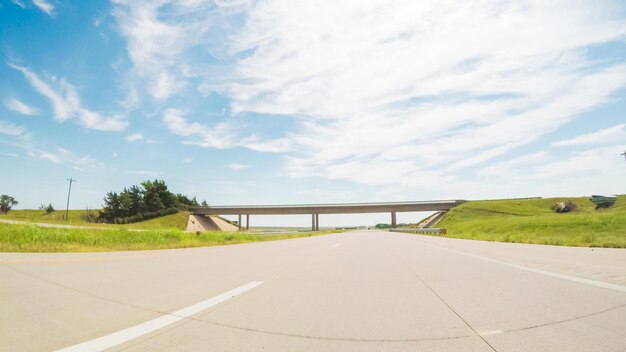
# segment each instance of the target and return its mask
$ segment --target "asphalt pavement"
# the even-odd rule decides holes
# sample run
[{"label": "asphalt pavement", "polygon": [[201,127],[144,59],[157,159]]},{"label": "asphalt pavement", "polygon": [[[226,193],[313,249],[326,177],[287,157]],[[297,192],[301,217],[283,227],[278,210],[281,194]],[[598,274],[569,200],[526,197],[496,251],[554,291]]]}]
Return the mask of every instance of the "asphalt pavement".
[{"label": "asphalt pavement", "polygon": [[39,254],[29,253],[0,253],[0,351],[434,351],[626,351],[626,249],[576,248],[472,241],[377,231],[357,231],[346,233],[280,241],[216,247],[128,252]]}]

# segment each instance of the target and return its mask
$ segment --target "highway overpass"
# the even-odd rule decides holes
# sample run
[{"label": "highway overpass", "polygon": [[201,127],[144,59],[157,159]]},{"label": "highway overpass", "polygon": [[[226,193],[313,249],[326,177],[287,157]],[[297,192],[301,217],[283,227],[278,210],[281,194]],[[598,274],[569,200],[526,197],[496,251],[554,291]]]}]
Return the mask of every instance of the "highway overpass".
[{"label": "highway overpass", "polygon": [[249,229],[250,215],[294,215],[311,214],[312,218],[312,230],[315,231],[319,230],[319,214],[348,214],[371,213],[390,213],[391,219],[391,227],[396,227],[396,213],[403,212],[440,211],[446,211],[465,202],[465,200],[434,200],[432,201],[383,202],[373,203],[350,203],[328,204],[306,204],[284,205],[243,205],[223,206],[191,207],[190,211],[192,215],[214,216],[221,215],[238,215],[239,219],[238,224],[241,230],[242,224],[242,216],[246,215],[246,228]]}]

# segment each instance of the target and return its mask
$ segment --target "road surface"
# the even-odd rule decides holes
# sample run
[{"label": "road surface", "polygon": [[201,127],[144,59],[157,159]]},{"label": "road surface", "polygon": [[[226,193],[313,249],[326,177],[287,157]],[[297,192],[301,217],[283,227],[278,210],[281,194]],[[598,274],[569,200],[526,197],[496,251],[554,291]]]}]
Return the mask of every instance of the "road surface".
[{"label": "road surface", "polygon": [[0,351],[199,351],[603,351],[626,351],[626,250],[575,248],[470,241],[375,231],[360,231],[291,240],[205,248],[129,252],[50,254],[0,253]]}]

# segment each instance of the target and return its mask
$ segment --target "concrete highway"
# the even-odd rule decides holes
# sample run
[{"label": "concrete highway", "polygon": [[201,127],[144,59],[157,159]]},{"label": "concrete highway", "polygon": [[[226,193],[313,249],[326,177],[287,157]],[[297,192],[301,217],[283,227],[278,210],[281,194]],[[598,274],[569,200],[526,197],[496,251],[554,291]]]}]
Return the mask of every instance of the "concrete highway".
[{"label": "concrete highway", "polygon": [[626,351],[626,250],[575,248],[470,241],[375,231],[361,231],[291,240],[217,247],[133,252],[55,254],[0,253],[0,351],[8,351],[446,351]]}]

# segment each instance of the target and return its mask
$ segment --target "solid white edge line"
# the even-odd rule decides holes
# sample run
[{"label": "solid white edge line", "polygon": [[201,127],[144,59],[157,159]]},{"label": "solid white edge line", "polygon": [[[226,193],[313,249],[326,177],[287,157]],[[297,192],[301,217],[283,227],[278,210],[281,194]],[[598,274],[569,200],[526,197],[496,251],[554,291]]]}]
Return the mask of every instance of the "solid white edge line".
[{"label": "solid white edge line", "polygon": [[558,273],[534,268],[526,266],[509,263],[493,259],[471,254],[455,250],[449,249],[419,241],[417,243],[434,248],[445,251],[477,259],[502,265],[539,274],[552,277],[579,283],[626,293],[626,286],[588,279]]},{"label": "solid white edge line", "polygon": [[82,352],[101,351],[134,339],[147,334],[184,319],[235,297],[264,283],[260,281],[253,281],[246,284],[208,299],[179,310],[131,327],[69,347],[58,350],[55,352]]}]

